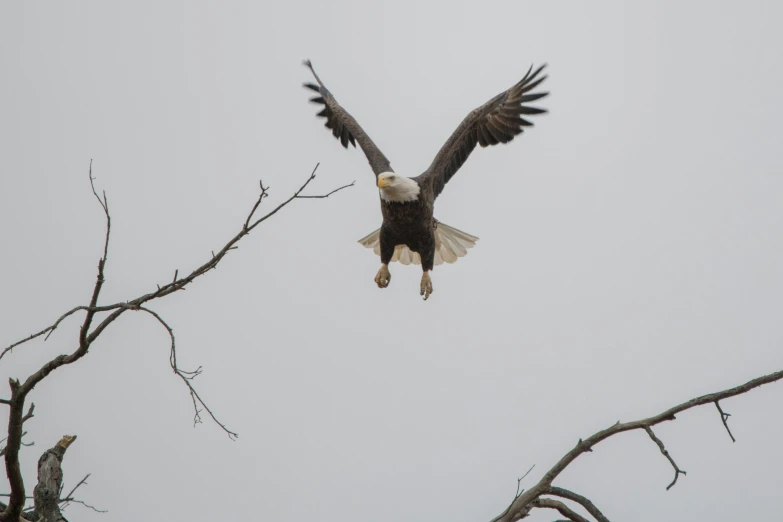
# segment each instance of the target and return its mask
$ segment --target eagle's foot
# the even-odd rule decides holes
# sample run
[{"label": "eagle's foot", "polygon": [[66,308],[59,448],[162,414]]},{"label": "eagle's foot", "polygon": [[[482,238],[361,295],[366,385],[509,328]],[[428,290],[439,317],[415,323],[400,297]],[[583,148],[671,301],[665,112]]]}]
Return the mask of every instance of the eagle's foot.
[{"label": "eagle's foot", "polygon": [[391,279],[391,275],[387,264],[382,264],[374,280],[379,288],[386,288],[389,284]]},{"label": "eagle's foot", "polygon": [[426,301],[433,291],[432,281],[428,272],[424,272],[421,279],[420,289],[420,293],[424,298]]}]

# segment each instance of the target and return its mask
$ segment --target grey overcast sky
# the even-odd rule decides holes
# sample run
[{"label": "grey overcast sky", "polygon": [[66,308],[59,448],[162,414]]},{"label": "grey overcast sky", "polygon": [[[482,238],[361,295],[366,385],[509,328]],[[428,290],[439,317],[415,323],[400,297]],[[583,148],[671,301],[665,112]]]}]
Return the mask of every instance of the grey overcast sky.
[{"label": "grey overcast sky", "polygon": [[[298,201],[243,241],[239,250],[192,287],[153,305],[175,329],[182,366],[205,368],[196,385],[223,421],[241,435],[235,443],[209,421],[194,429],[187,391],[169,369],[167,333],[148,316],[124,315],[77,365],[59,370],[33,391],[37,415],[25,426],[36,447],[23,449],[23,469],[31,492],[37,457],[65,433],[79,434],[65,459],[66,488],[92,472],[81,498],[111,512],[103,516],[71,506],[67,518],[89,522],[153,520],[488,521],[506,506],[523,471],[537,465],[523,486],[531,484],[579,439],[618,421],[644,417],[695,396],[735,385],[781,368],[783,284],[783,160],[781,156],[781,3],[765,1],[556,2],[551,1],[294,1],[282,2],[19,2],[0,3],[0,344],[6,345],[46,326],[68,308],[88,302],[105,231],[102,215],[89,189],[87,170],[91,158],[98,189],[107,191],[114,221],[103,303],[130,299],[202,263],[238,230],[257,195],[259,177],[272,188],[266,209],[288,196],[320,161],[313,194],[356,180],[356,186],[325,200]],[[616,436],[577,461],[556,483],[591,497],[613,521],[770,520],[779,515],[783,386],[777,383],[725,402],[737,443],[732,445],[714,408],[695,410],[656,430],[686,475],[667,493],[673,470],[644,432]],[[482,238],[466,257],[433,271],[434,295],[425,303],[418,296],[419,267],[392,265],[392,285],[382,292],[372,282],[380,260],[355,242],[380,225],[379,195],[362,152],[342,149],[324,128],[300,83],[310,79],[303,58],[311,58],[322,79],[388,156],[398,174],[419,175],[466,113],[516,82],[532,63],[549,63],[547,115],[509,145],[476,150],[438,200],[436,218]],[[70,320],[48,340],[19,348],[0,365],[0,379],[26,376],[51,357],[74,349],[78,320]],[[530,520],[551,521],[558,514],[540,510]]]}]

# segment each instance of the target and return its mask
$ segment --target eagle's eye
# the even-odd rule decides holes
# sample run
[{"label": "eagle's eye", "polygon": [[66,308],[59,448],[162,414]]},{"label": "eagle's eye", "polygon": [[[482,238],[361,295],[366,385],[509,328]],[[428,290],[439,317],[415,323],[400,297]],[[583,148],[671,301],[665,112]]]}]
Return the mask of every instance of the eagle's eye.
[{"label": "eagle's eye", "polygon": [[396,178],[393,176],[392,176],[388,177],[389,182],[390,181],[392,181]]}]

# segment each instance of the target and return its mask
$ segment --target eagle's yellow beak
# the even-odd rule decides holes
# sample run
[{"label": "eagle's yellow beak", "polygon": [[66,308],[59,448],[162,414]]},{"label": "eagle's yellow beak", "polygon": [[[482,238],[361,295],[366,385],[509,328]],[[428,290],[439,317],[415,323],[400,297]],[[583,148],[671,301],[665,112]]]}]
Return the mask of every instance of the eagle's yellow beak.
[{"label": "eagle's yellow beak", "polygon": [[384,175],[380,175],[377,180],[377,184],[378,188],[385,188],[391,185],[390,181]]}]

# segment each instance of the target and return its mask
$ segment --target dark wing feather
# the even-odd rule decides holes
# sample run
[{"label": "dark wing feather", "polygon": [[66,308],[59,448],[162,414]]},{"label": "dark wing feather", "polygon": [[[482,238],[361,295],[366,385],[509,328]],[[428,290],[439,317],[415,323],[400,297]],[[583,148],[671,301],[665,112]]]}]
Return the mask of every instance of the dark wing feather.
[{"label": "dark wing feather", "polygon": [[324,109],[317,114],[317,116],[326,118],[325,127],[332,130],[333,136],[347,149],[349,143],[355,147],[358,142],[376,176],[384,172],[393,172],[388,160],[353,117],[341,107],[334,97],[317,76],[310,61],[306,60],[304,64],[309,67],[318,84],[308,83],[302,84],[307,88],[316,92],[320,95],[309,99],[314,103],[323,105]]},{"label": "dark wing feather", "polygon": [[447,183],[461,167],[478,144],[483,147],[509,142],[523,132],[523,127],[532,126],[532,123],[522,118],[519,114],[534,115],[548,112],[544,109],[522,105],[546,97],[548,93],[527,94],[546,79],[546,75],[539,77],[539,73],[545,68],[544,64],[533,72],[531,67],[523,79],[508,90],[496,96],[480,107],[470,112],[441,148],[427,171],[419,177],[420,183],[430,182],[435,196],[439,195]]}]

